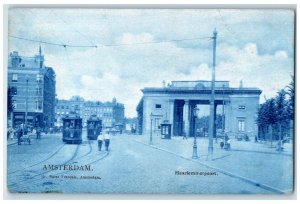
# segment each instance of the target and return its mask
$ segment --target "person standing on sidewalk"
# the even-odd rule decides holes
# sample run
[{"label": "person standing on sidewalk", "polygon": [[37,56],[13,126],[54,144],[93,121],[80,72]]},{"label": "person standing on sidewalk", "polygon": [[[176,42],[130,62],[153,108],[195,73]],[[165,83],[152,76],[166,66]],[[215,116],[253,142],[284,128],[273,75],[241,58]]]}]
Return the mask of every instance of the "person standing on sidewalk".
[{"label": "person standing on sidewalk", "polygon": [[103,141],[103,137],[102,132],[100,132],[97,138],[98,142],[98,150],[101,151]]}]

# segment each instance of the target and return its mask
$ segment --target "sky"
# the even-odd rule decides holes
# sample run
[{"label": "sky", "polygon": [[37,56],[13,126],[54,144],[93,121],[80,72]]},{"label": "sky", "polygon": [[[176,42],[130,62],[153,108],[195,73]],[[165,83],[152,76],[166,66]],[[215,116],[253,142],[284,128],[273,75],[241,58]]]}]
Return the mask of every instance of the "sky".
[{"label": "sky", "polygon": [[111,101],[113,97],[125,105],[125,117],[135,117],[137,105],[142,96],[141,90],[145,87],[162,87],[162,81],[169,83],[176,80],[211,80],[212,54],[212,34],[215,28],[218,33],[217,38],[216,61],[216,80],[228,80],[231,87],[238,87],[242,79],[244,87],[257,87],[263,91],[260,97],[261,104],[267,98],[275,96],[278,91],[288,85],[294,72],[294,12],[290,10],[259,10],[177,9],[146,9],[142,10],[134,9],[45,9],[14,8],[9,10],[8,25],[8,35],[38,41],[48,42],[61,45],[90,46],[84,47],[59,46],[8,37],[8,52],[18,51],[21,56],[32,56],[38,53],[39,44],[41,44],[46,66],[52,67],[56,73],[56,80],[57,98],[62,99],[68,99],[74,95],[79,95],[88,100]]}]

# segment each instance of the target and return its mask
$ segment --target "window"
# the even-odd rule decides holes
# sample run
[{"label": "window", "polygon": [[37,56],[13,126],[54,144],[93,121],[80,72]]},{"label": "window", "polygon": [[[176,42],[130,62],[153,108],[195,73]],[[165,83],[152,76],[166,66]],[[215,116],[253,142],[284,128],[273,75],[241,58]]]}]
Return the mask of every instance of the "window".
[{"label": "window", "polygon": [[156,108],[160,109],[161,108],[161,104],[156,104],[155,107]]},{"label": "window", "polygon": [[238,119],[238,131],[240,132],[244,132],[245,130],[245,119]]},{"label": "window", "polygon": [[244,110],[245,108],[245,106],[243,105],[241,105],[237,108],[240,110]]},{"label": "window", "polygon": [[36,110],[42,110],[42,102],[37,100],[38,101],[35,101],[36,106]]},{"label": "window", "polygon": [[37,74],[36,77],[36,79],[38,83],[42,83],[43,79],[43,75],[39,74]]},{"label": "window", "polygon": [[42,96],[43,95],[42,92],[42,88],[36,88],[36,95],[38,96]]},{"label": "window", "polygon": [[155,118],[154,123],[155,126],[153,127],[156,129],[160,129],[161,122],[160,124],[161,118]]},{"label": "window", "polygon": [[13,74],[12,76],[12,80],[13,82],[17,82],[18,80],[18,75],[17,74]]},{"label": "window", "polygon": [[17,104],[16,100],[12,100],[12,104],[14,109],[17,109]]}]

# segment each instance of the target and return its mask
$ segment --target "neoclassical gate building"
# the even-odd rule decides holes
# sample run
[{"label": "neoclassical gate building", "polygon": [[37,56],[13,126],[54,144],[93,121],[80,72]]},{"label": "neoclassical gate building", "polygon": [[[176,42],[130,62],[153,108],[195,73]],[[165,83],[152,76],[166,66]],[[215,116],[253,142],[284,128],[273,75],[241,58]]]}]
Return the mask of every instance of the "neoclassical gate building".
[{"label": "neoclassical gate building", "polygon": [[[193,109],[199,104],[210,104],[211,92],[211,81],[204,81],[173,81],[168,86],[158,87],[146,87],[142,89],[143,95],[137,107],[138,119],[138,134],[149,134],[151,130],[158,133],[160,132],[160,127],[161,123],[170,123],[172,126],[172,136],[183,136],[181,135],[194,136],[194,124]],[[257,113],[259,106],[259,97],[261,93],[261,89],[255,88],[243,87],[241,83],[239,88],[234,88],[229,86],[229,81],[215,81],[215,105],[214,114],[216,115],[217,106],[224,105],[225,119],[225,130],[231,137],[239,133],[246,133],[251,136],[255,135],[258,131],[256,121]]]}]

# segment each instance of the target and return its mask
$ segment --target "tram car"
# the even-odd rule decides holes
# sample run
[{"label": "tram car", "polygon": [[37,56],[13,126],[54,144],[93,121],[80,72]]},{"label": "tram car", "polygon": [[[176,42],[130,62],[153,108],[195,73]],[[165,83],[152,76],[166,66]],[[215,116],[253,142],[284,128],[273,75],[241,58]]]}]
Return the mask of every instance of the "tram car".
[{"label": "tram car", "polygon": [[68,144],[81,144],[82,142],[82,119],[75,115],[71,114],[66,116],[62,119],[63,121],[63,127],[62,131],[63,135],[63,142],[64,142]]},{"label": "tram car", "polygon": [[90,140],[96,140],[98,136],[102,130],[102,120],[101,120],[96,116],[94,115],[90,117],[87,121],[87,138]]}]

